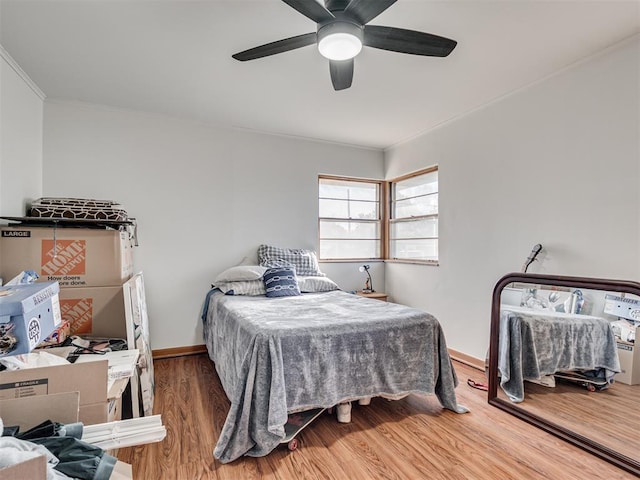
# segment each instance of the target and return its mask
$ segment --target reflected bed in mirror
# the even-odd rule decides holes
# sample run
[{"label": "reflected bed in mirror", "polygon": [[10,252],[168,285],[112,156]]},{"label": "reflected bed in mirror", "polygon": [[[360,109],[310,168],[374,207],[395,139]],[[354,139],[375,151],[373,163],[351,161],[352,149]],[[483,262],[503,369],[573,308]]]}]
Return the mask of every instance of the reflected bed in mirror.
[{"label": "reflected bed in mirror", "polygon": [[640,476],[640,348],[635,348],[635,332],[640,322],[640,283],[624,281],[515,273],[504,276],[496,285],[493,292],[489,361],[489,403],[611,462],[630,472]]}]

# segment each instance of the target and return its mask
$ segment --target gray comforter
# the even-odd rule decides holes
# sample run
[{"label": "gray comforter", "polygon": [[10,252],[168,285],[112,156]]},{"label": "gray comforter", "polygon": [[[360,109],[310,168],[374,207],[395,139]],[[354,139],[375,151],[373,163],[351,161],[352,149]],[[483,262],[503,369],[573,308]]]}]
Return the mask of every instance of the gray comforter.
[{"label": "gray comforter", "polygon": [[226,421],[214,451],[214,456],[225,464],[243,455],[264,456],[278,445],[283,437],[288,412],[320,407],[330,407],[342,402],[370,396],[396,397],[409,393],[435,394],[444,407],[459,413],[468,411],[457,403],[454,389],[458,382],[448,354],[444,336],[438,321],[430,314],[401,305],[365,298],[339,291],[278,298],[240,296],[227,296],[214,291],[205,303],[204,334],[207,347],[231,405]]},{"label": "gray comforter", "polygon": [[608,321],[602,318],[592,316],[560,313],[509,306],[502,306],[501,311],[499,350],[499,363],[500,385],[512,402],[522,402],[524,398],[524,380],[539,380],[544,376],[564,371],[605,369],[607,378],[611,383],[616,372],[620,372],[620,368],[615,337]]}]

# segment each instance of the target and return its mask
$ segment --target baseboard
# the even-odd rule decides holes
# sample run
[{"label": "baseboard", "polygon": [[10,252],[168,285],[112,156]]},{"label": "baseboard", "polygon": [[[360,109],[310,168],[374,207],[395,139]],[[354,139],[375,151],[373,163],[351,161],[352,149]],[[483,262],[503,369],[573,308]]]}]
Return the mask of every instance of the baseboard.
[{"label": "baseboard", "polygon": [[152,350],[153,359],[158,359],[175,357],[182,356],[202,354],[207,352],[206,345],[202,344],[200,345],[196,345],[163,349]]},{"label": "baseboard", "polygon": [[[153,350],[152,353],[154,359],[158,359],[201,354],[207,352],[206,345],[202,344],[198,345]],[[457,361],[482,371],[485,371],[485,361],[457,351],[453,349],[448,349],[451,358]]]},{"label": "baseboard", "polygon": [[448,349],[450,357],[454,360],[482,371],[485,371],[485,360],[476,358],[461,352],[452,349]]}]

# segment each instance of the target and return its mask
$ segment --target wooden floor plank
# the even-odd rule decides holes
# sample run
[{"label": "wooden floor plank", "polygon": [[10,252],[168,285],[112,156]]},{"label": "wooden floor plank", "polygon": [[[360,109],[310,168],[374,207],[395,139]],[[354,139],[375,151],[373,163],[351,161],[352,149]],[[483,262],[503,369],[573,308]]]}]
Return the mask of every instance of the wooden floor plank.
[{"label": "wooden floor plank", "polygon": [[[411,395],[397,402],[374,398],[369,406],[353,405],[351,424],[339,424],[334,415],[324,414],[298,436],[301,446],[291,453],[282,444],[268,455],[260,458],[244,457],[228,464],[222,464],[213,458],[212,453],[230,406],[211,362],[205,354],[155,360],[156,390],[154,413],[161,414],[168,437],[161,443],[120,449],[117,457],[133,465],[136,480],[232,480],[269,479],[277,480],[408,479],[576,479],[624,479],[633,477],[612,465],[574,447],[488,404],[485,392],[468,387],[463,380],[456,390],[459,402],[470,408],[471,413],[457,414],[443,409],[435,397]],[[455,367],[460,379],[473,378],[484,383],[483,373],[455,361]]]}]

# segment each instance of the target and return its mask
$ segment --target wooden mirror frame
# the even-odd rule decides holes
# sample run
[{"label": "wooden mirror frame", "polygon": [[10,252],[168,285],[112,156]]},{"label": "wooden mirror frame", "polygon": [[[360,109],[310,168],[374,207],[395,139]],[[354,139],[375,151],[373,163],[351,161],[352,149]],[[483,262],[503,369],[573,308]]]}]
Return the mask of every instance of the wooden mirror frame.
[{"label": "wooden mirror frame", "polygon": [[517,273],[511,273],[502,277],[494,287],[492,299],[490,340],[489,357],[489,370],[488,403],[570,443],[640,477],[640,461],[633,459],[595,441],[528,411],[514,403],[497,396],[499,383],[498,378],[498,363],[501,297],[502,290],[511,283],[517,282],[584,289],[602,290],[632,294],[640,296],[640,283],[629,281],[623,281],[578,277]]}]

